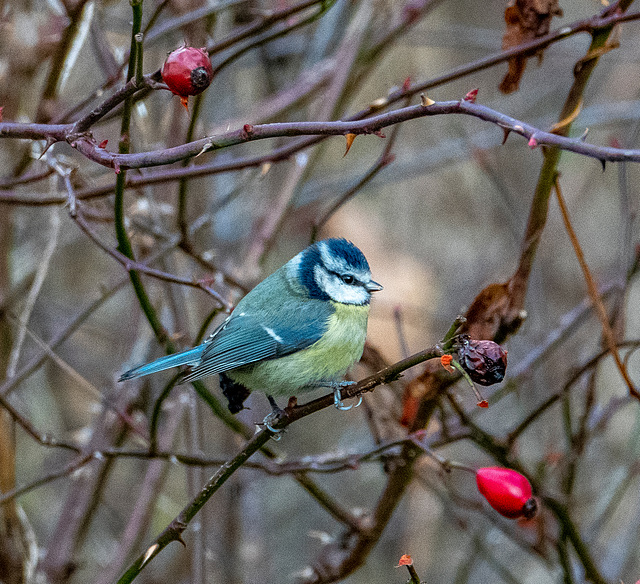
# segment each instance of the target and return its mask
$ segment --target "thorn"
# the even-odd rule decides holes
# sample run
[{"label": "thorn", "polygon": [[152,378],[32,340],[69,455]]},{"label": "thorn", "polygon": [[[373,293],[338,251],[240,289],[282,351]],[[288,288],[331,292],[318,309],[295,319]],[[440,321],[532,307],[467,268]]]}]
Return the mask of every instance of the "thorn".
[{"label": "thorn", "polygon": [[583,133],[579,138],[580,141],[585,141],[587,136],[589,132],[589,128],[585,128],[584,132]]},{"label": "thorn", "polygon": [[189,114],[188,101],[188,97],[186,96],[182,96],[180,99],[181,103],[187,111]]},{"label": "thorn", "polygon": [[345,135],[346,141],[346,149],[344,154],[343,157],[345,157],[348,153],[357,135],[353,133],[348,133]]},{"label": "thorn", "polygon": [[248,137],[252,134],[254,129],[252,124],[244,124],[243,129],[243,131],[247,134],[247,138]]},{"label": "thorn", "polygon": [[[49,137],[46,138],[46,142],[45,147],[42,152],[38,158],[40,160],[53,144],[55,144],[56,140],[49,136]],[[72,143],[72,147],[76,147],[73,145]]]},{"label": "thorn", "polygon": [[106,139],[104,140],[98,144],[98,148],[103,149],[105,149],[108,143],[108,139]]},{"label": "thorn", "polygon": [[606,160],[604,159],[600,159],[601,165],[602,165],[602,169],[603,173],[605,172],[606,168]]},{"label": "thorn", "polygon": [[4,106],[0,106],[0,122],[4,121],[3,120],[3,112]]},{"label": "thorn", "polygon": [[511,129],[507,128],[502,128],[503,130],[503,136],[502,143],[500,144],[504,145],[506,142],[511,132]]},{"label": "thorn", "polygon": [[422,93],[420,94],[421,104],[423,107],[427,107],[436,103],[435,101],[426,96],[426,94]]},{"label": "thorn", "polygon": [[479,89],[477,88],[468,92],[462,100],[467,101],[471,103],[475,103],[478,93]]},{"label": "thorn", "polygon": [[477,403],[477,406],[481,408],[488,408],[489,406],[489,404],[487,400],[485,398]]},{"label": "thorn", "polygon": [[177,535],[176,537],[176,541],[177,541],[183,545],[186,549],[187,545],[186,542],[182,539],[181,535]]},{"label": "thorn", "polygon": [[160,545],[156,543],[154,544],[148,548],[143,557],[140,567],[141,568],[148,562],[158,549]]},{"label": "thorn", "polygon": [[529,148],[534,149],[538,146],[538,143],[534,135],[532,135],[529,140],[528,143]]},{"label": "thorn", "polygon": [[196,158],[207,152],[212,149],[214,145],[212,141],[207,141],[201,150],[194,158]]},{"label": "thorn", "polygon": [[120,174],[120,167],[119,162],[115,159],[113,159],[113,167],[116,175]]},{"label": "thorn", "polygon": [[404,81],[402,87],[403,92],[408,92],[411,86],[411,78],[409,75]]}]

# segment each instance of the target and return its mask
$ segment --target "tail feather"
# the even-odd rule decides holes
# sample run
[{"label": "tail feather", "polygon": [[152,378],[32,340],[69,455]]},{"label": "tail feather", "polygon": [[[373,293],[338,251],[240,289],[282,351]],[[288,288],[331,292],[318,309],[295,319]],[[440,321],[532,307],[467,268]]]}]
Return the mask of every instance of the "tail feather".
[{"label": "tail feather", "polygon": [[201,345],[189,350],[179,353],[166,356],[158,359],[150,363],[145,364],[132,369],[122,374],[118,381],[123,381],[136,378],[182,365],[195,365],[199,362],[205,347]]}]

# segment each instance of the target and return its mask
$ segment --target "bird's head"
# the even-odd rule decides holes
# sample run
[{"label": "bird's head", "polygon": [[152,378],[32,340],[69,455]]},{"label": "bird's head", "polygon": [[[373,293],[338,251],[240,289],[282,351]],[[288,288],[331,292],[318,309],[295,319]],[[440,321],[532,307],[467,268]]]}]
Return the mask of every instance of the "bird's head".
[{"label": "bird's head", "polygon": [[352,243],[344,239],[326,239],[318,242],[308,247],[288,262],[286,266],[287,278],[296,288],[311,298],[322,300],[330,300],[344,304],[367,305],[370,301],[371,293],[382,289],[381,285],[372,280],[369,265],[363,253]]}]

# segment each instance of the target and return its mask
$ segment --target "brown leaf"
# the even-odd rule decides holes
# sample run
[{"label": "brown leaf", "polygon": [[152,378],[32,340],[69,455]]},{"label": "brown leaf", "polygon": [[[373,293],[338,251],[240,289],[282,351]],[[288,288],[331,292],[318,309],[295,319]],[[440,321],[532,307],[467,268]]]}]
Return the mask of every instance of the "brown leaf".
[{"label": "brown leaf", "polygon": [[492,340],[496,334],[503,316],[509,305],[509,293],[507,285],[494,283],[489,285],[478,294],[468,309],[465,315],[467,320],[461,328],[461,332],[467,334],[474,339],[485,339]]},{"label": "brown leaf", "polygon": [[[541,36],[546,35],[549,31],[553,16],[562,16],[562,11],[557,0],[511,0],[505,11],[506,28],[502,44],[503,51],[512,48]],[[500,85],[500,90],[504,93],[512,93],[518,89],[520,80],[525,70],[527,57],[519,54],[509,60],[509,68]],[[543,58],[541,50],[537,54],[539,59]]]}]

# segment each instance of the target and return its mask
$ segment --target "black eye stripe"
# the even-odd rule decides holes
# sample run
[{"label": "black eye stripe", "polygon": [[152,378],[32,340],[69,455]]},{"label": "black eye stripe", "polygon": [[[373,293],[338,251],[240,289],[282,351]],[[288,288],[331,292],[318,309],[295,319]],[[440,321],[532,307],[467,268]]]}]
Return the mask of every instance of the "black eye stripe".
[{"label": "black eye stripe", "polygon": [[[334,275],[346,284],[351,285],[364,286],[364,284],[354,276],[351,274],[341,274],[337,272],[331,270],[327,270],[328,273]],[[347,282],[346,279],[351,279],[351,281]]]}]

